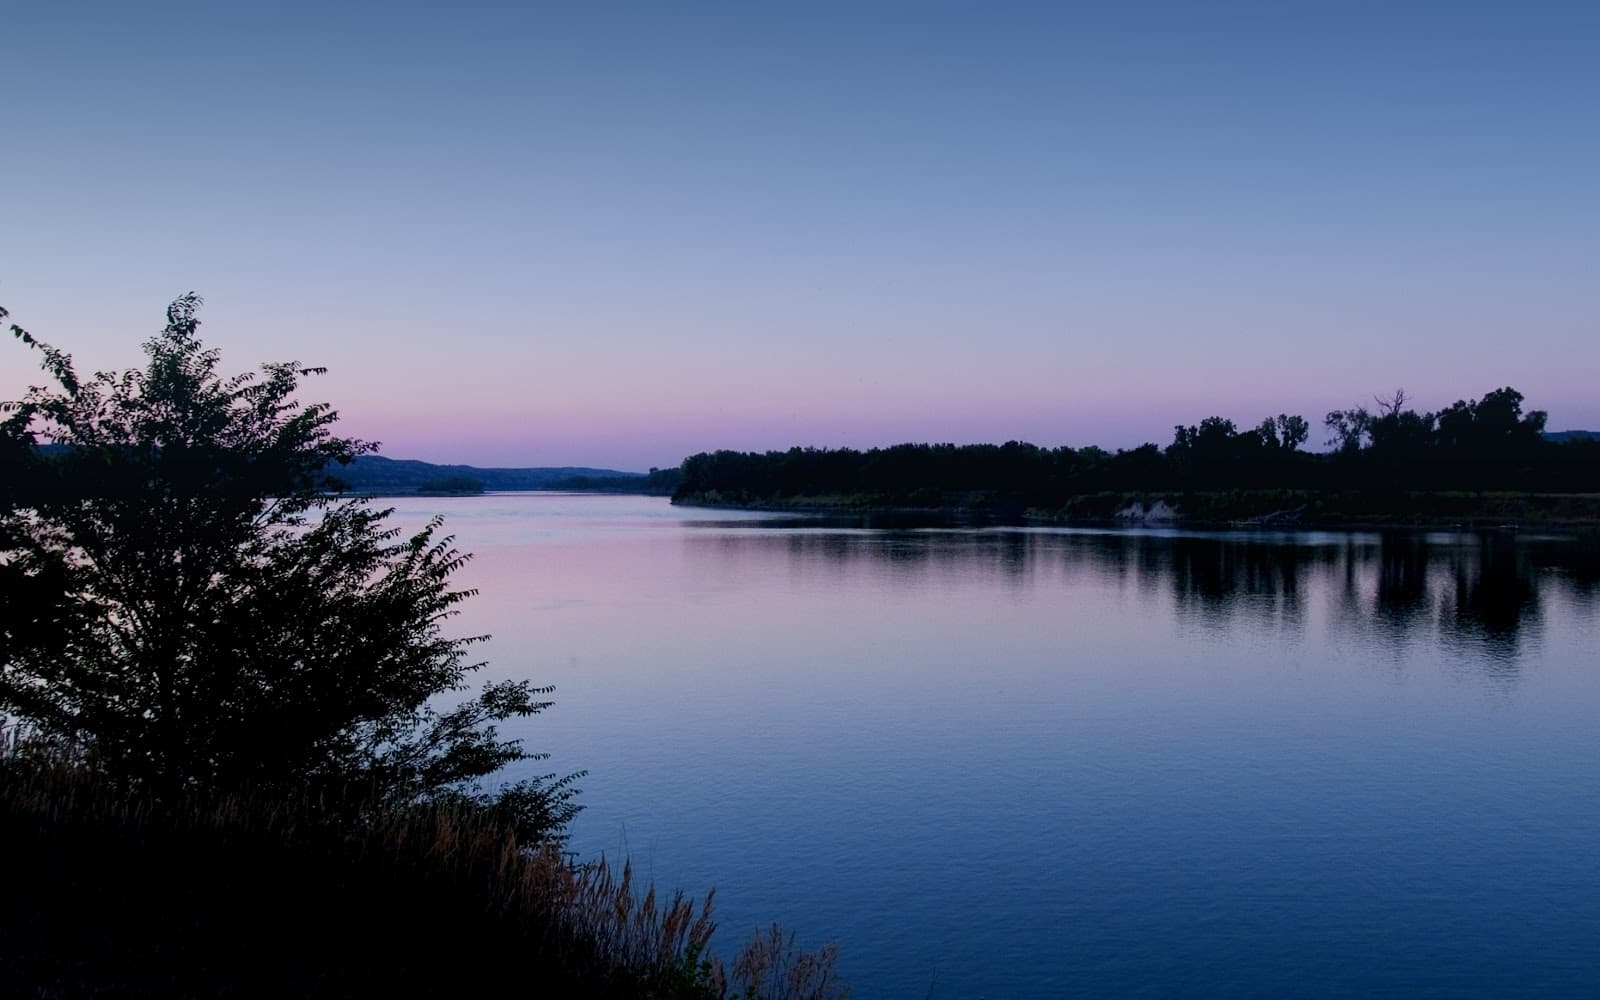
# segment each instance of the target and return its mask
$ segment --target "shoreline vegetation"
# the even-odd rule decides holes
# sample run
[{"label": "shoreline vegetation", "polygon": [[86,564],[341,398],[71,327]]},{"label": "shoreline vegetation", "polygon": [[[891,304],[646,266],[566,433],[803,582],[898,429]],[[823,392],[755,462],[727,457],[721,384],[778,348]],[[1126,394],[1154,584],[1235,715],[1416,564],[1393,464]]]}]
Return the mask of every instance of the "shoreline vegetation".
[{"label": "shoreline vegetation", "polygon": [[32,756],[11,735],[0,749],[0,852],[28,863],[11,866],[10,903],[0,914],[0,978],[14,994],[46,997],[239,996],[371,997],[472,995],[521,985],[552,996],[690,998],[843,998],[832,945],[807,953],[776,926],[753,933],[730,964],[711,952],[714,890],[697,899],[639,884],[628,861],[619,869],[601,858],[578,864],[550,843],[531,850],[490,813],[462,801],[375,807],[359,795],[347,800],[275,789],[211,793],[197,790],[159,800],[69,763]]},{"label": "shoreline vegetation", "polygon": [[885,494],[838,494],[730,499],[715,493],[673,497],[675,506],[843,517],[872,516],[910,523],[990,524],[1089,527],[1279,528],[1361,529],[1410,527],[1474,529],[1520,527],[1600,528],[1600,493],[1559,494],[1451,491],[1396,493],[1262,490],[1201,492],[1108,492],[1077,496],[1054,508],[1026,507],[1016,497],[968,492],[943,498],[943,502],[907,502],[906,498]]},{"label": "shoreline vegetation", "polygon": [[784,451],[699,453],[684,460],[674,504],[804,513],[861,514],[1010,524],[1177,525],[1192,527],[1402,527],[1600,526],[1600,437],[1586,432],[1545,433],[1546,413],[1522,410],[1523,394],[1508,386],[1433,413],[1409,410],[1403,390],[1379,401],[1376,412],[1360,407],[1326,414],[1330,452],[1303,451],[1311,426],[1303,417],[1280,414],[1244,431],[1225,418],[1211,416],[1195,426],[1179,426],[1165,449],[1152,443],[1113,452],[1096,447],[1050,449],[1015,440],[1001,445],[905,444],[865,450],[794,448]]}]

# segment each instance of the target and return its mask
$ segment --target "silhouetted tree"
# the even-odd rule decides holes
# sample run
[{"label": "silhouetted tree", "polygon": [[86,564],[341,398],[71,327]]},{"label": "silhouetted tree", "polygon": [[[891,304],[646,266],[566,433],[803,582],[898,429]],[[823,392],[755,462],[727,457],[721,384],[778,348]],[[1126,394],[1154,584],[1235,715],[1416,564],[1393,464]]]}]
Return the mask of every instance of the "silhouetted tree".
[{"label": "silhouetted tree", "polygon": [[1439,444],[1446,449],[1499,456],[1517,452],[1525,452],[1539,444],[1547,419],[1545,411],[1531,411],[1525,417],[1522,413],[1523,394],[1509,387],[1487,393],[1480,401],[1458,401],[1438,414]]},{"label": "silhouetted tree", "polygon": [[1392,469],[1427,460],[1430,448],[1434,445],[1434,414],[1405,409],[1406,394],[1403,389],[1397,389],[1390,398],[1375,397],[1380,413],[1368,421],[1367,428],[1372,459]]},{"label": "silhouetted tree", "polygon": [[1325,416],[1325,425],[1331,434],[1327,442],[1338,453],[1349,456],[1358,453],[1361,449],[1370,431],[1372,416],[1364,407],[1356,407],[1351,409],[1331,411]]},{"label": "silhouetted tree", "polygon": [[1275,419],[1280,448],[1289,452],[1295,452],[1305,443],[1309,436],[1309,425],[1303,416],[1280,414]]},{"label": "silhouetted tree", "polygon": [[293,397],[301,379],[321,371],[288,363],[266,365],[258,375],[220,376],[218,351],[205,349],[196,335],[198,298],[190,293],[171,304],[164,332],[145,343],[145,369],[80,378],[69,356],[13,326],[14,335],[39,351],[56,388],[34,387],[23,400],[4,404],[0,456],[26,478],[9,480],[0,509],[0,655],[0,709],[14,714],[32,738],[97,769],[157,791],[319,783],[395,801],[466,798],[500,810],[528,839],[556,837],[575,810],[573,776],[536,778],[489,796],[474,783],[510,763],[542,758],[497,735],[495,722],[542,711],[546,692],[525,682],[495,682],[448,708],[435,707],[436,696],[464,689],[474,637],[449,639],[441,628],[471,591],[451,590],[449,577],[466,561],[434,522],[408,538],[385,522],[390,512],[344,496],[330,471],[374,446],[332,434],[337,415],[327,404],[300,405]]},{"label": "silhouetted tree", "polygon": [[1276,424],[1272,417],[1268,417],[1255,429],[1254,433],[1259,440],[1263,448],[1276,452],[1281,447]]}]

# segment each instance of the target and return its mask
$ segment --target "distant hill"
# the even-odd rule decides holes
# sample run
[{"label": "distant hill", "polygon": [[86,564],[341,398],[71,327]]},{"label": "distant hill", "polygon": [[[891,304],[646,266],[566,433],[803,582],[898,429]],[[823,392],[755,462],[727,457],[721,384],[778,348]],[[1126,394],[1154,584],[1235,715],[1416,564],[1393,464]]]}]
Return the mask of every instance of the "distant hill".
[{"label": "distant hill", "polygon": [[395,493],[415,493],[423,484],[445,480],[476,480],[488,491],[516,491],[562,489],[622,489],[642,492],[648,478],[645,474],[586,467],[483,468],[464,465],[449,465],[365,455],[334,472],[356,492]]},{"label": "distant hill", "polygon": [[[641,473],[589,467],[543,467],[501,468],[446,464],[364,455],[333,472],[355,492],[395,495],[422,492],[464,493],[499,491],[563,490],[578,492],[618,492],[670,496],[678,484],[680,473],[676,467]],[[40,454],[57,457],[68,450],[60,444],[38,445]]]},{"label": "distant hill", "polygon": [[1546,440],[1558,443],[1579,440],[1600,440],[1600,431],[1576,430],[1567,430],[1556,432],[1545,432],[1543,436]]}]

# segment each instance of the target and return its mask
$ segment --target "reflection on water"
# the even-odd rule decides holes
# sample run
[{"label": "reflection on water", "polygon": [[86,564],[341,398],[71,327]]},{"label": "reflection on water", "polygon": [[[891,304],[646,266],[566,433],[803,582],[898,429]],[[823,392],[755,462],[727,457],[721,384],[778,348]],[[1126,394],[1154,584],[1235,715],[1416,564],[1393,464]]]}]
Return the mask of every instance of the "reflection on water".
[{"label": "reflection on water", "polygon": [[1208,629],[1305,630],[1306,607],[1313,594],[1325,596],[1333,625],[1369,640],[1375,635],[1398,647],[1429,641],[1452,642],[1473,648],[1501,668],[1513,667],[1524,643],[1537,642],[1543,602],[1555,597],[1588,616],[1600,605],[1600,547],[1584,536],[1518,536],[1510,532],[1254,533],[1103,532],[1083,530],[1021,529],[958,530],[926,529],[878,530],[821,526],[815,521],[784,519],[752,527],[751,522],[692,522],[684,543],[731,559],[781,548],[797,572],[828,564],[845,573],[854,564],[872,564],[902,586],[944,579],[951,574],[984,576],[1007,586],[1024,586],[1044,572],[1086,576],[1146,594],[1165,589],[1171,594],[1175,614]]}]

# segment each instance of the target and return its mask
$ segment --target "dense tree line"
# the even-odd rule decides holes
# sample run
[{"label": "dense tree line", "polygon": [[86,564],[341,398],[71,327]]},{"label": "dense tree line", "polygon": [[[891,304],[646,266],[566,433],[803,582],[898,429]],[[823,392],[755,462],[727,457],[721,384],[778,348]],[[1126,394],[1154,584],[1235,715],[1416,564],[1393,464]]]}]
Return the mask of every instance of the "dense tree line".
[{"label": "dense tree line", "polygon": [[725,451],[695,454],[684,461],[676,499],[738,502],[791,497],[869,497],[884,503],[938,506],[974,498],[1009,499],[1032,506],[1057,506],[1074,497],[1103,492],[1268,489],[1327,490],[1502,490],[1551,492],[1600,490],[1600,440],[1546,440],[1544,411],[1523,412],[1523,395],[1509,386],[1431,413],[1408,409],[1403,391],[1378,401],[1375,410],[1359,407],[1326,414],[1329,452],[1305,451],[1312,427],[1304,417],[1281,413],[1243,431],[1227,418],[1212,416],[1193,426],[1179,426],[1165,449],[1153,443],[1113,452],[1095,446],[1046,448],[1015,440],[1001,445],[903,444],[871,450],[800,448],[762,453]]},{"label": "dense tree line", "polygon": [[679,484],[681,476],[678,468],[662,469],[652,466],[646,475],[629,474],[621,475],[578,475],[551,480],[543,489],[579,492],[630,493],[658,496],[671,496]]},{"label": "dense tree line", "polygon": [[437,477],[424,480],[417,485],[417,493],[424,494],[469,495],[482,494],[485,490],[484,481],[473,477],[456,475]]}]

